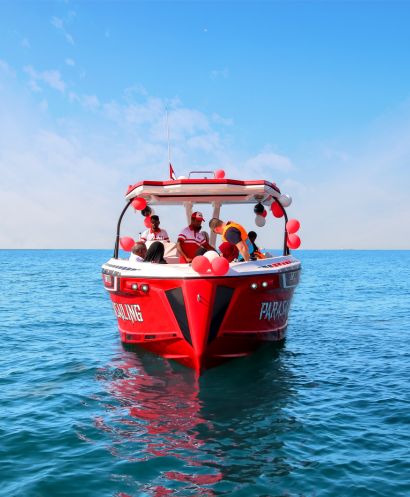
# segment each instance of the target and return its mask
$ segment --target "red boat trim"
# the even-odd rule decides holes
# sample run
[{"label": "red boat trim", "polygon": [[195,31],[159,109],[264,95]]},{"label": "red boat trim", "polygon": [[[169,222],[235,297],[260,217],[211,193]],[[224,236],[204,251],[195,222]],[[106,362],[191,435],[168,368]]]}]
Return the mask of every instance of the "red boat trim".
[{"label": "red boat trim", "polygon": [[126,196],[130,194],[133,190],[141,186],[159,186],[182,185],[186,184],[191,185],[199,184],[210,185],[214,184],[217,185],[238,185],[245,186],[262,185],[266,185],[270,187],[279,193],[280,191],[276,184],[263,180],[253,180],[247,181],[227,179],[182,179],[180,180],[154,181],[141,181],[135,184],[126,192]]}]

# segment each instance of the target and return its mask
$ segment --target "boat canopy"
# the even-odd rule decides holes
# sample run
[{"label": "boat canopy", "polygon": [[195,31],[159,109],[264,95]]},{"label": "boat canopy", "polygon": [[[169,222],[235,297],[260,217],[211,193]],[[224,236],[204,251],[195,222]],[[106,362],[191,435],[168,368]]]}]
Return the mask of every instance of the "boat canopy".
[{"label": "boat canopy", "polygon": [[222,204],[243,204],[259,202],[268,204],[272,203],[272,198],[278,198],[280,195],[280,190],[275,184],[264,180],[254,180],[246,181],[230,179],[216,179],[183,179],[160,181],[142,181],[130,186],[126,194],[126,200],[129,201],[136,197],[142,197],[151,205],[162,205],[181,204],[189,202],[209,204],[213,203]]}]

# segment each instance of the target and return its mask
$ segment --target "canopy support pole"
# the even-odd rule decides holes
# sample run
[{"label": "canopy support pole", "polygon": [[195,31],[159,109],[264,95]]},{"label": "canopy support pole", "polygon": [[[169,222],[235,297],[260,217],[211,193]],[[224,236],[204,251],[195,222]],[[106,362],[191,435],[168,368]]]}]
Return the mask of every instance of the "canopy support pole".
[{"label": "canopy support pole", "polygon": [[[213,218],[217,218],[219,219],[221,207],[221,203],[219,202],[213,202],[212,204],[213,208],[213,212],[212,216]],[[211,230],[210,237],[210,245],[214,247],[215,247],[217,234],[212,231]]]},{"label": "canopy support pole", "polygon": [[122,211],[117,224],[117,230],[115,244],[113,258],[118,259],[119,248],[120,232],[120,228],[123,216],[130,205],[133,199],[130,199]]}]

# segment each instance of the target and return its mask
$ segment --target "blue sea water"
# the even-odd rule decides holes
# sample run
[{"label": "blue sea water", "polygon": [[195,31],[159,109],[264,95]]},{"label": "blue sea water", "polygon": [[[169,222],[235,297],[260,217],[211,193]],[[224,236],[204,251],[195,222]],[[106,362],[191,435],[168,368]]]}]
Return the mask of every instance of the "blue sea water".
[{"label": "blue sea water", "polygon": [[111,304],[101,284],[100,265],[111,255],[111,251],[0,251],[1,268],[0,327],[0,496],[17,497],[74,496],[78,497],[195,496],[273,497],[314,496],[410,496],[410,251],[300,251],[304,272],[292,304],[287,340],[282,348],[267,347],[252,356],[209,371],[198,380],[191,370],[145,352],[125,351],[120,343]]}]

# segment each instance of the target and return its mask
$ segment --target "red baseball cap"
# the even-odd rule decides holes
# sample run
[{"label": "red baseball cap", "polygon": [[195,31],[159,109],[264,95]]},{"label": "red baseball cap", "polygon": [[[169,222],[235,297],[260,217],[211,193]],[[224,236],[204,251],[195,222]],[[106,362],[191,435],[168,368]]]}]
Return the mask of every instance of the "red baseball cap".
[{"label": "red baseball cap", "polygon": [[194,220],[205,221],[204,217],[203,219],[203,214],[200,212],[193,212],[191,216],[191,220]]}]

